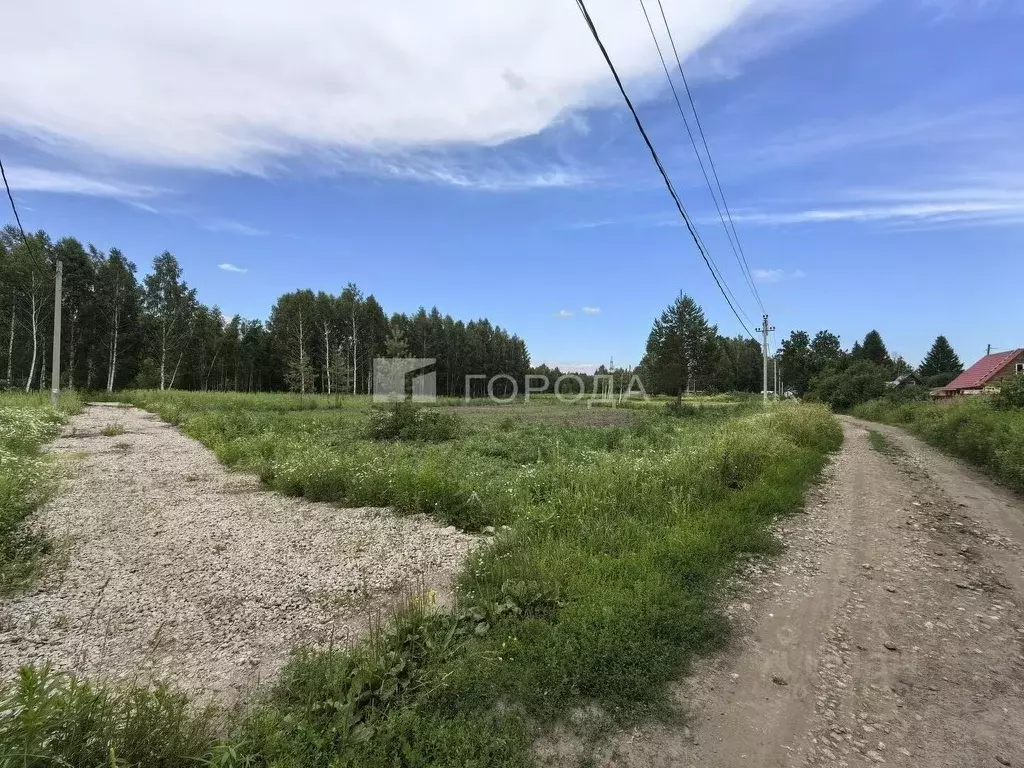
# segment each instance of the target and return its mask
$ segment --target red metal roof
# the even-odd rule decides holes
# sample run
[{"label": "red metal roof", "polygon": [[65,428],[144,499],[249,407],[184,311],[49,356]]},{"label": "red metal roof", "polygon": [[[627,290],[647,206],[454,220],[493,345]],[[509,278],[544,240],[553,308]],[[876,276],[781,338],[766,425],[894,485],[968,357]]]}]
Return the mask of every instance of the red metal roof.
[{"label": "red metal roof", "polygon": [[994,353],[985,356],[961,374],[944,388],[948,390],[972,389],[981,387],[990,380],[992,376],[1016,358],[1024,353],[1024,349],[1017,349],[1011,351]]}]

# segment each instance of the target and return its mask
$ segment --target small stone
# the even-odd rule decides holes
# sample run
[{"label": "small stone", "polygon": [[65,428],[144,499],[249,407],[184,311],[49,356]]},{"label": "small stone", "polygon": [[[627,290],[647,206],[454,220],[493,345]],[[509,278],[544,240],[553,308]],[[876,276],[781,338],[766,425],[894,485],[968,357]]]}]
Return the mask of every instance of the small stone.
[{"label": "small stone", "polygon": [[959,589],[970,589],[970,586],[966,583],[962,582],[958,582],[954,585]]},{"label": "small stone", "polygon": [[889,586],[887,588],[886,586],[886,591],[890,593],[894,593],[897,591],[895,587]]},{"label": "small stone", "polygon": [[780,686],[784,686],[788,685],[788,681],[783,677],[777,674],[773,674],[771,679],[773,683]]},{"label": "small stone", "polygon": [[485,526],[482,530],[483,535],[494,535],[496,531],[493,526]]},{"label": "small stone", "polygon": [[891,651],[898,651],[898,646],[894,643],[890,641],[885,641],[883,644],[885,648]]},{"label": "small stone", "polygon": [[1007,758],[1000,755],[996,755],[996,760],[1000,765],[1007,766],[1012,766],[1011,761]]}]

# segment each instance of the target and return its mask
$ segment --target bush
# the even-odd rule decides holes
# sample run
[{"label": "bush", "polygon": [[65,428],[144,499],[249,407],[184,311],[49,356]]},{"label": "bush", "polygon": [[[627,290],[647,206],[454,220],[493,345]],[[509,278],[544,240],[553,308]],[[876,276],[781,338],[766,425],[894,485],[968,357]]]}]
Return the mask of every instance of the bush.
[{"label": "bush", "polygon": [[882,396],[886,390],[885,384],[889,377],[887,371],[880,366],[869,361],[857,361],[844,370],[829,370],[812,380],[807,395],[808,400],[827,404],[836,411],[847,411],[854,406]]},{"label": "bush", "polygon": [[458,415],[427,409],[410,401],[400,401],[372,408],[367,429],[368,437],[375,440],[409,440],[431,442],[441,442],[454,439],[459,435],[461,422]]},{"label": "bush", "polygon": [[1017,410],[1024,409],[1024,375],[1009,378],[1001,382],[1000,390],[997,394],[993,396],[993,406],[1000,410]]}]

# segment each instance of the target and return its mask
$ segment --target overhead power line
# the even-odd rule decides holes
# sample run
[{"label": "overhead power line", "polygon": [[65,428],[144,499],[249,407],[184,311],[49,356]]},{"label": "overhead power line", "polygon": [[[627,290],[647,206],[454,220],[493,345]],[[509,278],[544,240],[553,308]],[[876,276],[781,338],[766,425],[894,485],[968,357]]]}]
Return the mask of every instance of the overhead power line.
[{"label": "overhead power line", "polygon": [[[763,312],[764,308],[745,267],[745,263],[738,245],[738,239],[734,240],[735,228],[731,231],[711,181],[707,168],[686,114],[653,25],[643,0],[639,0],[640,5],[657,52],[676,105],[697,160],[720,221],[741,273],[753,296]],[[749,315],[743,314],[750,321]],[[724,193],[722,197],[724,204]],[[719,194],[721,189],[719,184]]]},{"label": "overhead power line", "polygon": [[[677,66],[695,121],[725,212],[732,232],[731,245],[735,241],[734,252],[740,265],[741,270],[754,297],[763,313],[765,309],[753,278],[729,207],[725,195],[699,116],[681,61],[663,5],[662,0],[657,0],[661,17],[664,24]],[[687,131],[693,143],[693,136],[687,124]],[[700,161],[700,154],[694,143],[694,148]],[[719,209],[718,213],[720,218],[723,212]],[[677,94],[673,85],[673,95]],[[679,107],[679,100],[677,95],[676,102]],[[643,14],[647,17],[646,7]],[[644,0],[640,0],[642,7]],[[704,167],[701,161],[702,172]],[[707,181],[707,172],[704,177]],[[659,57],[661,53],[659,45]],[[663,67],[665,63],[662,57]],[[716,209],[718,204],[716,199]]]},{"label": "overhead power line", "polygon": [[2,176],[3,181],[17,225],[26,247],[31,252],[32,249],[22,225],[15,201],[12,194],[1,159],[0,160],[0,176]]},{"label": "overhead power line", "polygon": [[689,232],[713,278],[720,292],[736,318],[747,334],[753,338],[753,334],[744,322],[728,293],[711,258],[697,232],[678,195],[664,166],[645,129],[637,111],[627,93],[620,77],[603,43],[583,0],[576,0],[578,6],[590,31],[604,58],[623,98],[633,117],[639,131]]}]

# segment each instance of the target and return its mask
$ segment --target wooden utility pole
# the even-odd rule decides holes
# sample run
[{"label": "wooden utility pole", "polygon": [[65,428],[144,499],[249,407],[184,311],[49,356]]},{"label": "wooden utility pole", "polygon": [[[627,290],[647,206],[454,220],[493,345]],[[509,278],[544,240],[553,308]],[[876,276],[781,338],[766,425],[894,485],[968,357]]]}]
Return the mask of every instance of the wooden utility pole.
[{"label": "wooden utility pole", "polygon": [[51,386],[51,402],[54,407],[58,406],[60,390],[60,367],[61,337],[62,281],[62,261],[58,260],[56,264],[53,335]]}]

